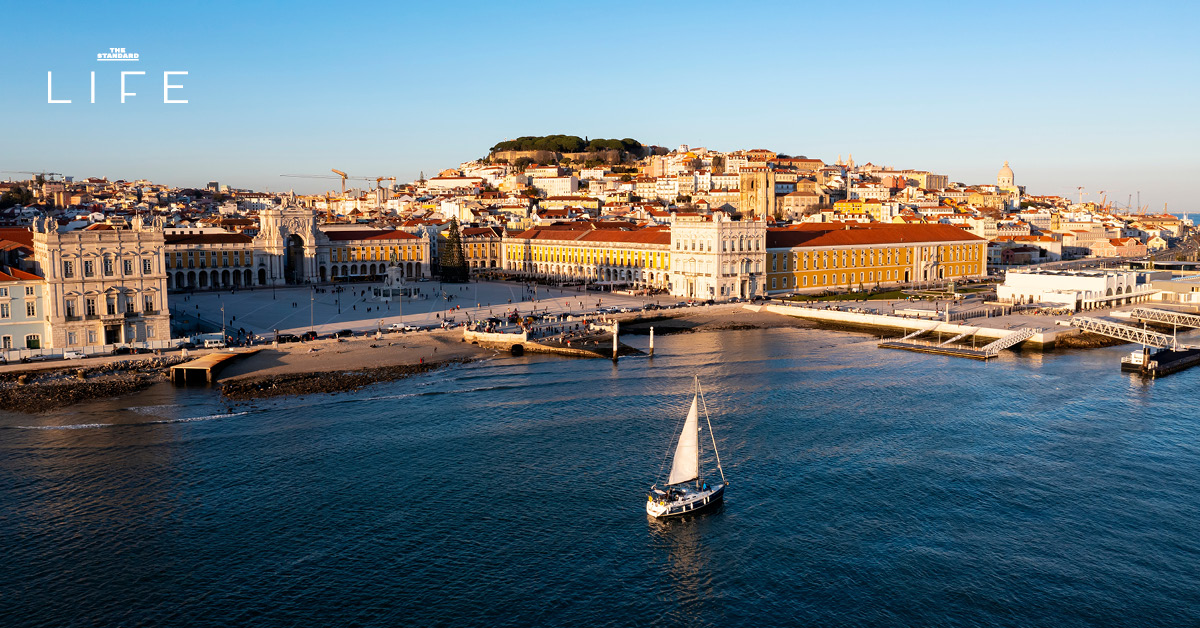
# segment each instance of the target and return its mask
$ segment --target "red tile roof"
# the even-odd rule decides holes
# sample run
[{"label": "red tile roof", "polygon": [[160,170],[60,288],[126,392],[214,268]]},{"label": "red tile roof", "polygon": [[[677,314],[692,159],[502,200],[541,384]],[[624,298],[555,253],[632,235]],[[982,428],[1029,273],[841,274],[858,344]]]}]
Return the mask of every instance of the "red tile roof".
[{"label": "red tile roof", "polygon": [[828,246],[855,246],[885,244],[903,244],[970,241],[981,242],[986,240],[952,225],[940,224],[894,224],[886,223],[830,226],[821,222],[767,230],[767,248],[815,247]]},{"label": "red tile roof", "polygon": [[412,240],[419,239],[417,236],[407,232],[398,230],[333,230],[324,233],[331,241],[385,240]]},{"label": "red tile roof", "polygon": [[33,233],[29,229],[21,228],[0,228],[0,239],[10,240],[29,247],[33,247]]}]

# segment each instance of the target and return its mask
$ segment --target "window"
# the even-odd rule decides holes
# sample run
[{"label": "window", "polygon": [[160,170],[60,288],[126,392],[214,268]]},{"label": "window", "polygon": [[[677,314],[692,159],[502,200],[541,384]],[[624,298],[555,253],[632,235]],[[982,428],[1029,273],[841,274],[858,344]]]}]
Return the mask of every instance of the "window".
[{"label": "window", "polygon": [[92,345],[96,344],[97,338],[97,333],[93,330],[89,330],[87,333],[87,338],[88,338],[87,342]]},{"label": "window", "polygon": [[12,348],[12,337],[6,335],[0,338],[0,343],[2,343],[2,348],[7,350]]},{"label": "window", "polygon": [[103,260],[103,271],[105,276],[112,276],[114,273],[114,267],[113,260],[106,256]]},{"label": "window", "polygon": [[76,301],[73,299],[68,299],[65,301],[66,317],[76,317]]},{"label": "window", "polygon": [[117,313],[116,308],[116,302],[115,298],[107,298],[107,307],[106,311],[108,315],[114,315]]},{"label": "window", "polygon": [[152,265],[150,259],[142,259],[142,274],[152,274]]},{"label": "window", "polygon": [[74,275],[74,265],[73,261],[63,261],[63,278],[72,278]]},{"label": "window", "polygon": [[9,296],[7,288],[0,288],[0,297],[7,297]]},{"label": "window", "polygon": [[67,343],[69,346],[73,346],[77,344],[78,340],[77,332],[67,332]]},{"label": "window", "polygon": [[777,279],[773,278],[771,280],[771,289],[775,289],[776,287],[776,280]]},{"label": "window", "polygon": [[135,303],[134,299],[126,299],[125,304],[125,313],[135,313]]},{"label": "window", "polygon": [[40,335],[36,334],[32,334],[25,337],[26,348],[31,349],[40,349]]},{"label": "window", "polygon": [[153,326],[149,325],[148,325],[146,329],[146,334],[147,338],[154,338],[155,336],[155,331]]},{"label": "window", "polygon": [[26,286],[25,289],[25,295],[30,297],[35,296],[35,291],[34,286]]},{"label": "window", "polygon": [[154,312],[154,300],[153,295],[144,295],[144,305],[143,310],[147,313]]},{"label": "window", "polygon": [[91,260],[85,260],[83,265],[84,273],[84,277],[90,277],[94,276],[94,262]]},{"label": "window", "polygon": [[26,301],[26,316],[29,318],[36,318],[37,315],[36,310],[36,303],[33,301]]},{"label": "window", "polygon": [[0,319],[6,319],[10,318],[10,304],[6,303],[0,303]]},{"label": "window", "polygon": [[123,271],[124,275],[133,275],[133,264],[132,260],[127,259],[123,261]]},{"label": "window", "polygon": [[86,298],[86,314],[89,316],[96,316],[96,300],[93,298]]}]

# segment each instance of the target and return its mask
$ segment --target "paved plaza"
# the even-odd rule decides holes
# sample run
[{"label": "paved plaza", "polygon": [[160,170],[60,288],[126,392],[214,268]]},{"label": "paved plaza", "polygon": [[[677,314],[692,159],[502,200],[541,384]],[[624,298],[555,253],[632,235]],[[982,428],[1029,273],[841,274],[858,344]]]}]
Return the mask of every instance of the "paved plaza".
[{"label": "paved plaza", "polygon": [[519,282],[480,281],[463,284],[446,284],[430,281],[407,284],[419,293],[411,297],[395,298],[390,303],[374,295],[374,289],[383,287],[381,283],[358,283],[342,285],[343,292],[336,292],[336,286],[239,289],[235,292],[224,290],[215,292],[171,293],[170,300],[171,313],[179,319],[199,317],[219,327],[222,322],[222,306],[227,330],[243,329],[258,335],[269,336],[275,331],[298,334],[311,329],[322,335],[344,329],[371,331],[397,323],[416,326],[440,324],[448,318],[455,323],[502,315],[515,309],[521,314],[540,313],[582,313],[609,306],[641,306],[648,303],[675,303],[678,299],[665,295],[642,297],[591,291],[583,293],[578,287],[566,288],[539,286],[535,289]]}]

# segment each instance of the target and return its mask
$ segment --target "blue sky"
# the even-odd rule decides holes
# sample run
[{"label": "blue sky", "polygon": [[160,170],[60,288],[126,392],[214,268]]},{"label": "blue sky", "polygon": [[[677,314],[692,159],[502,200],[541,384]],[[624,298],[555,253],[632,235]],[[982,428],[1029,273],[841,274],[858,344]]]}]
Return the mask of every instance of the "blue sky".
[{"label": "blue sky", "polygon": [[[1006,159],[1030,193],[1074,194],[1077,186],[1124,200],[1141,189],[1143,202],[1181,212],[1193,208],[1189,175],[1197,168],[1197,38],[1190,32],[1200,12],[1193,3],[807,3],[551,3],[198,3],[19,3],[6,9],[5,54],[0,62],[0,112],[7,123],[0,147],[0,170],[47,170],[79,176],[144,177],[175,185],[199,185],[214,179],[237,187],[318,192],[326,182],[279,178],[281,173],[325,173],[334,167],[359,176],[395,176],[404,181],[484,154],[494,142],[515,136],[558,133],[635,139],[668,147],[684,143],[726,150],[760,147],[833,161],[852,152],[856,161],[932,170],[966,182],[989,182]],[[172,97],[188,98],[188,105],[162,104],[162,71],[189,71]],[[117,46],[141,55],[138,63],[99,63],[95,55]],[[120,105],[120,70],[148,72],[128,80],[137,96]],[[55,72],[55,98],[72,98],[72,105],[46,104],[46,71]],[[89,71],[97,71],[97,104],[88,104]]]}]

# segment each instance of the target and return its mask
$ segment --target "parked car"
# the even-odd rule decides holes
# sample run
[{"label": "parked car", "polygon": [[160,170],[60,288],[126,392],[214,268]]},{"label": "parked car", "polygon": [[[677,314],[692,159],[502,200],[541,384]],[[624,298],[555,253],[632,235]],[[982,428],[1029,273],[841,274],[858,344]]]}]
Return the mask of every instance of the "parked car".
[{"label": "parked car", "polygon": [[351,337],[355,336],[353,330],[348,329],[344,329],[333,333],[332,336],[334,338]]},{"label": "parked car", "polygon": [[276,341],[280,343],[287,343],[298,342],[300,341],[300,337],[294,334],[278,334],[276,337]]},{"label": "parked car", "polygon": [[82,359],[87,357],[84,353],[77,351],[71,351],[69,350],[64,352],[63,358],[68,360],[73,359]]},{"label": "parked car", "polygon": [[126,355],[133,354],[137,353],[137,349],[132,347],[115,347],[109,354],[114,356],[121,355]]},{"label": "parked car", "polygon": [[415,331],[418,329],[415,327],[410,325],[399,323],[393,323],[388,326],[388,331],[395,331],[404,332]]},{"label": "parked car", "polygon": [[315,331],[311,330],[304,332],[301,336],[301,340],[306,341],[317,340],[318,335]]}]

